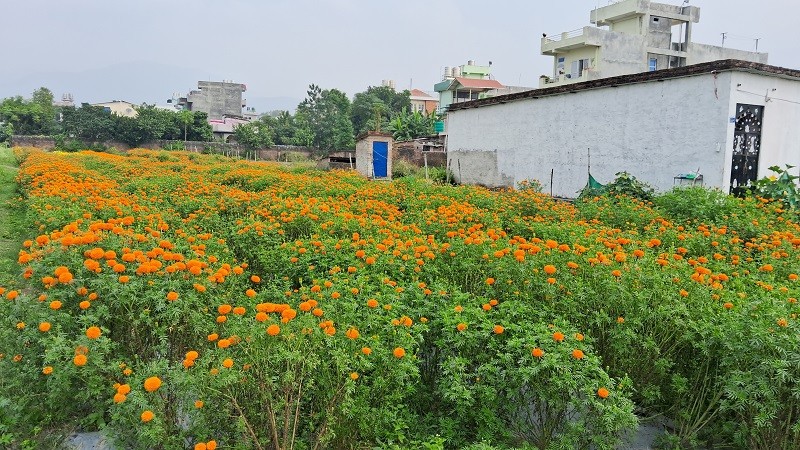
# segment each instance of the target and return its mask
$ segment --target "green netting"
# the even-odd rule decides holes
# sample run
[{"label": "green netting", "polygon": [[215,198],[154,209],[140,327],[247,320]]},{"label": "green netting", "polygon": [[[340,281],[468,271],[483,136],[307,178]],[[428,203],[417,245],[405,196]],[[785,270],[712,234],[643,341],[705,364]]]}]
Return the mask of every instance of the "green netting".
[{"label": "green netting", "polygon": [[590,174],[589,175],[589,179],[586,187],[591,189],[595,189],[602,190],[605,186],[600,183]]},{"label": "green netting", "polygon": [[606,190],[606,186],[600,183],[589,173],[589,178],[587,184],[584,188],[579,191],[579,198],[587,196],[591,196],[600,195]]}]

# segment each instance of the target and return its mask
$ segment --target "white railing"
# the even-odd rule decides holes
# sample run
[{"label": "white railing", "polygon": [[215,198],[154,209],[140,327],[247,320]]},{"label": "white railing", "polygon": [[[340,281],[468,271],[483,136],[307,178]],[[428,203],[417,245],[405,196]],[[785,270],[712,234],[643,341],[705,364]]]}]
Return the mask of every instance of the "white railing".
[{"label": "white railing", "polygon": [[552,36],[548,35],[544,36],[545,42],[558,42],[567,39],[583,35],[584,31],[584,27],[578,29],[557,34]]}]

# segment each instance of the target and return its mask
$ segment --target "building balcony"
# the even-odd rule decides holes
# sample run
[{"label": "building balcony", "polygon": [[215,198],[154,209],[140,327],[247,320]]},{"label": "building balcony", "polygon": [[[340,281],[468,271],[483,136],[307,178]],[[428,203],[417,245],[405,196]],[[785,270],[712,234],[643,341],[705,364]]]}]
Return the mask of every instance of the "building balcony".
[{"label": "building balcony", "polygon": [[571,74],[564,74],[553,77],[544,76],[540,77],[539,87],[542,88],[559,86],[594,80],[603,78],[601,72],[592,67],[584,69],[579,77],[572,77]]},{"label": "building balcony", "polygon": [[579,29],[561,33],[562,34],[552,36],[546,35],[541,38],[541,54],[552,56],[575,49],[588,46],[595,47],[601,46],[602,38],[602,34],[608,31],[597,28],[588,26]]}]

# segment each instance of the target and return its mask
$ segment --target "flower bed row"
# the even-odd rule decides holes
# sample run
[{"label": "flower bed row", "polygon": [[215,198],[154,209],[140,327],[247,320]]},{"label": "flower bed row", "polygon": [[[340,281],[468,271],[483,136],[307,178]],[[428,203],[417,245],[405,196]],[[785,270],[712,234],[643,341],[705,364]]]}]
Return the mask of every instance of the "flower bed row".
[{"label": "flower bed row", "polygon": [[77,420],[86,428],[110,427],[122,445],[137,448],[309,448],[379,446],[416,447],[436,441],[452,448],[478,444],[546,448],[613,448],[636,424],[634,406],[644,415],[664,415],[674,427],[672,439],[680,445],[728,445],[740,448],[795,448],[800,442],[798,380],[800,373],[797,316],[800,227],[777,205],[688,190],[698,201],[730,206],[730,213],[703,219],[684,217],[666,201],[653,205],[626,198],[599,197],[574,206],[529,191],[493,192],[478,188],[433,186],[416,179],[374,184],[352,173],[291,169],[201,155],[137,150],[122,156],[95,153],[57,154],[29,151],[18,177],[28,210],[41,234],[26,242],[18,260],[29,287],[21,290],[0,289],[3,298],[2,357],[3,399],[14,402],[3,421],[18,427],[20,435],[34,432],[30,424],[52,425]]}]

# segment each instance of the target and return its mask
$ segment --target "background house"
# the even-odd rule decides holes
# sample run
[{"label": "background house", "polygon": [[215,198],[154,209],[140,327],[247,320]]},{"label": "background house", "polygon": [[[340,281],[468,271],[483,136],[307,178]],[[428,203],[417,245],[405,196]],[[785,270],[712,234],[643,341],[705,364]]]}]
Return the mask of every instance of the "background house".
[{"label": "background house", "polygon": [[227,81],[218,82],[206,81],[198,81],[198,90],[190,91],[186,97],[182,97],[177,100],[177,105],[182,109],[186,109],[192,111],[198,111],[207,113],[209,119],[222,120],[224,116],[242,116],[242,109],[247,105],[241,94],[246,91],[246,85]]},{"label": "background house", "polygon": [[768,54],[697,43],[692,41],[692,26],[699,21],[700,8],[688,5],[688,0],[679,6],[642,0],[623,0],[591,11],[590,20],[596,27],[588,26],[575,30],[554,35],[544,35],[541,39],[541,53],[553,57],[553,75],[540,77],[540,87],[567,84],[621,75],[679,67],[722,59],[735,59],[767,64]]},{"label": "background house", "polygon": [[431,114],[436,112],[439,102],[436,98],[421,90],[417,89],[410,89],[410,100],[412,113],[413,112],[417,111],[424,114]]},{"label": "background house", "polygon": [[135,105],[126,101],[114,100],[109,102],[94,103],[90,106],[97,106],[102,107],[109,112],[118,116],[129,117],[138,117],[138,112],[134,108]]},{"label": "background house", "polygon": [[487,92],[505,87],[499,82],[491,78],[491,65],[485,66],[478,66],[471,59],[467,64],[456,67],[444,67],[443,80],[434,86],[435,91],[439,93],[439,113],[446,112],[451,104],[480,99],[487,97]]},{"label": "background house", "polygon": [[592,176],[602,183],[612,181],[618,172],[626,171],[662,191],[672,188],[680,174],[700,171],[704,185],[728,191],[769,174],[768,166],[789,164],[800,165],[800,71],[736,60],[725,60],[677,68],[602,79],[575,84],[545,88],[466,103],[451,104],[447,117],[448,139],[448,163],[456,179],[463,183],[512,187],[527,179],[538,179],[555,196],[574,197],[587,184],[590,152]]}]

